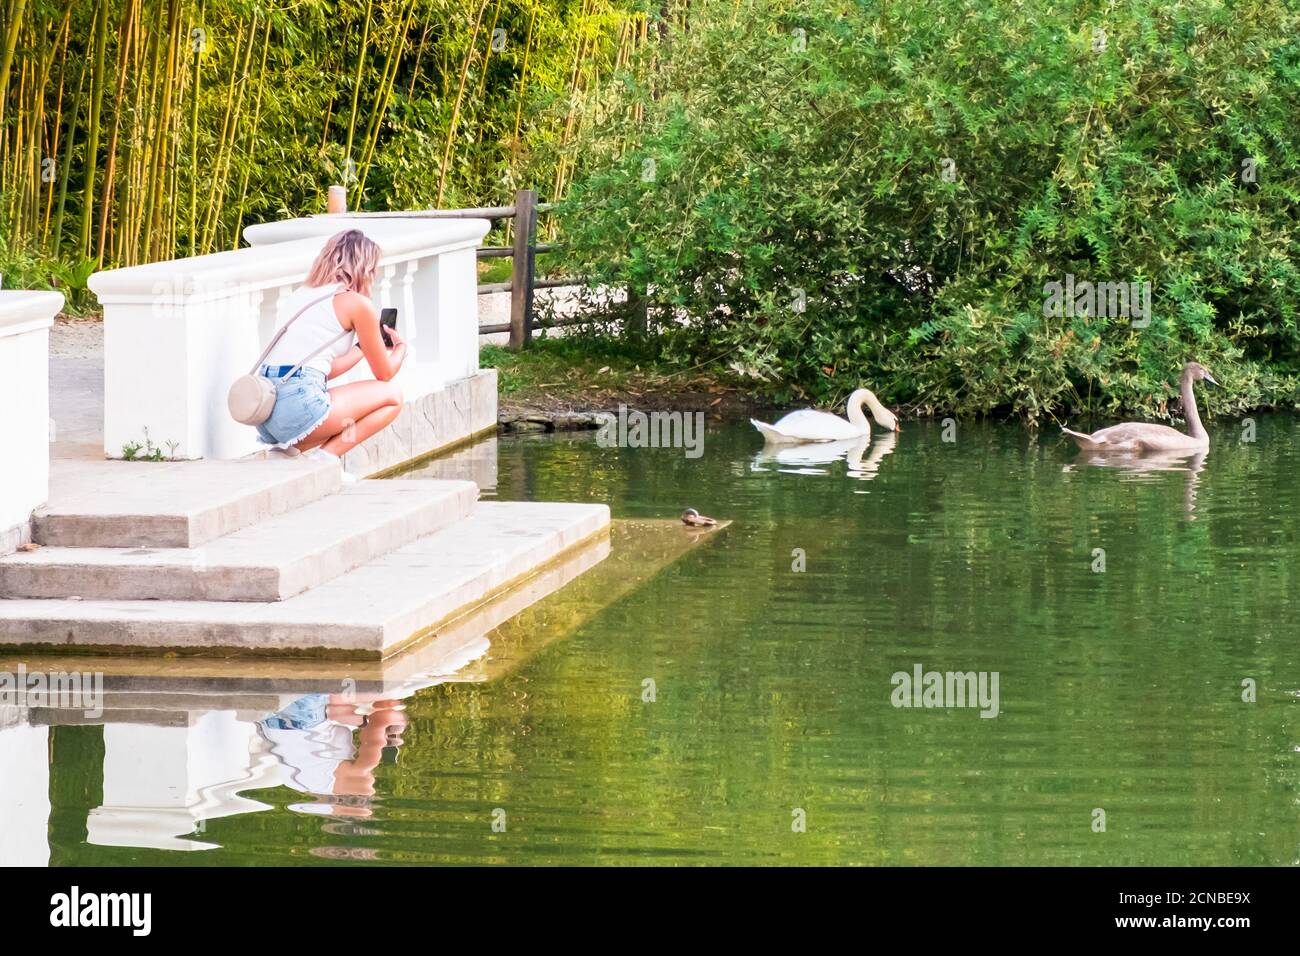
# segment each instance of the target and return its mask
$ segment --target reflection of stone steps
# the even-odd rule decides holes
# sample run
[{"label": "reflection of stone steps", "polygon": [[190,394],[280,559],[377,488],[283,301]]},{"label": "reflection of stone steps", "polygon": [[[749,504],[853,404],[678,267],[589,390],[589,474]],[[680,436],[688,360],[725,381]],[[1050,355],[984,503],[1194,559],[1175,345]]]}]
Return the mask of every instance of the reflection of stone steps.
[{"label": "reflection of stone steps", "polygon": [[472,483],[451,481],[366,482],[339,492],[339,470],[331,464],[270,459],[262,461],[141,464],[74,462],[79,476],[70,476],[38,519],[38,539],[53,546],[0,559],[0,644],[109,652],[138,649],[269,653],[290,656],[331,652],[362,658],[383,658],[435,625],[458,616],[512,583],[524,579],[567,549],[606,530],[610,516],[604,504],[473,503],[478,491]]},{"label": "reflection of stone steps", "polygon": [[164,727],[177,727],[188,726],[189,718],[184,711],[140,708],[107,707],[100,713],[90,713],[69,708],[33,707],[30,712],[30,720],[33,725],[63,726],[68,725],[136,724]]},{"label": "reflection of stone steps", "polygon": [[[351,660],[332,655],[300,659],[125,654],[107,658],[63,653],[34,657],[26,651],[0,649],[0,672],[15,673],[21,661],[28,672],[99,672],[102,676],[101,715],[86,714],[87,703],[0,709],[0,850],[0,863],[48,864],[50,725],[102,724],[102,779],[90,782],[102,795],[86,819],[86,840],[90,844],[192,851],[216,848],[221,830],[207,825],[224,817],[269,810],[260,791],[295,786],[294,769],[273,753],[257,722],[309,694],[324,694],[362,706],[383,698],[406,700],[423,689],[446,682],[479,682],[498,679],[650,580],[665,567],[716,538],[721,528],[701,533],[686,528],[675,520],[615,522],[607,534],[593,534],[514,586],[501,590],[386,659]],[[488,519],[512,538],[532,538],[518,533],[536,505],[483,505],[473,518],[458,523],[489,538]],[[584,526],[567,523],[569,534],[581,534]]]},{"label": "reflection of stone steps", "polygon": [[167,714],[229,711],[256,720],[307,694],[351,694],[360,697],[407,697],[424,687],[448,681],[481,682],[498,678],[653,578],[658,572],[693,549],[717,538],[718,530],[698,535],[676,521],[626,520],[612,523],[609,537],[597,536],[570,550],[519,585],[501,591],[472,610],[430,630],[427,636],[385,659],[353,660],[335,658],[285,659],[129,655],[110,658],[60,654],[35,657],[25,652],[0,650],[0,672],[16,672],[21,661],[29,672],[102,672],[101,718],[87,718],[80,702],[62,707],[0,708],[0,729],[4,728],[8,710],[10,723],[46,724],[132,722],[165,725]]}]

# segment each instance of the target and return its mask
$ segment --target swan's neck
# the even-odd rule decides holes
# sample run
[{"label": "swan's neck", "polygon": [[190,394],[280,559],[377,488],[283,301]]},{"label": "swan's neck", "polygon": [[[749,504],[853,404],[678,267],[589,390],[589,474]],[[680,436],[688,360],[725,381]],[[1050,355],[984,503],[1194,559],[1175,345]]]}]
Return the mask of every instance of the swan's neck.
[{"label": "swan's neck", "polygon": [[1208,435],[1201,421],[1194,394],[1193,381],[1190,373],[1185,373],[1181,379],[1180,388],[1181,401],[1188,427],[1189,436],[1196,439],[1206,439]]},{"label": "swan's neck", "polygon": [[855,390],[850,396],[846,408],[848,421],[854,426],[865,431],[870,431],[870,425],[862,409],[863,402],[879,404],[868,390],[864,389]]},{"label": "swan's neck", "polygon": [[865,395],[865,401],[877,423],[885,427],[888,420],[888,411],[872,392],[864,389]]}]

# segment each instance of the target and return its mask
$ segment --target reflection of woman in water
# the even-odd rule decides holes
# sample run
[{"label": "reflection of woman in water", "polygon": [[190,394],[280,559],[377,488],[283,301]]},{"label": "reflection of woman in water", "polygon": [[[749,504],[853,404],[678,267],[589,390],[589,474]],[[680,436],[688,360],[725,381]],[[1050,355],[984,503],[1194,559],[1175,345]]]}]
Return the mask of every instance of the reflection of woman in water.
[{"label": "reflection of woman in water", "polygon": [[[374,795],[374,772],[386,747],[400,747],[407,719],[400,701],[380,697],[365,701],[353,695],[312,694],[301,698],[258,723],[258,730],[288,772],[287,785],[302,792],[326,798],[318,803],[293,805],[291,809],[313,813],[365,817],[372,815],[369,798]],[[353,728],[360,729],[354,747]]]}]

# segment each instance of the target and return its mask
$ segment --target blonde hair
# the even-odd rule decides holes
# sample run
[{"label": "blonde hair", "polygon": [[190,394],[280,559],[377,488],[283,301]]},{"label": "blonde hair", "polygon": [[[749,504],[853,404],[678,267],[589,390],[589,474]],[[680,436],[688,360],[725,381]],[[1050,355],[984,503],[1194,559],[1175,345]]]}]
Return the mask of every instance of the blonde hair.
[{"label": "blonde hair", "polygon": [[313,264],[305,281],[306,285],[315,287],[338,283],[345,289],[365,295],[369,293],[382,252],[379,246],[358,229],[351,229],[332,236],[326,243]]}]

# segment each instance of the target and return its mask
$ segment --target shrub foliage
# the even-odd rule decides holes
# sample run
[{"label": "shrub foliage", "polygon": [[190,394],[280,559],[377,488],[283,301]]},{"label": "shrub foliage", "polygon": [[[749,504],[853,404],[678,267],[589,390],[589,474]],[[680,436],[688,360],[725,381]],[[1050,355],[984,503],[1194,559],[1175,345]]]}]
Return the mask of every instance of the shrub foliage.
[{"label": "shrub foliage", "polygon": [[[583,169],[560,210],[568,267],[596,280],[645,290],[660,347],[671,360],[731,364],[786,397],[836,398],[865,379],[890,401],[939,412],[1012,413],[1034,420],[1076,411],[1164,413],[1184,360],[1199,359],[1226,387],[1217,410],[1294,404],[1300,351],[1296,262],[1300,173],[1300,17],[1278,0],[1132,0],[1117,2],[946,0],[856,4],[827,0],[740,0],[706,5],[594,99],[572,148]],[[1151,283],[1150,318],[1095,313],[1044,314],[1046,284],[1076,282]]]}]

